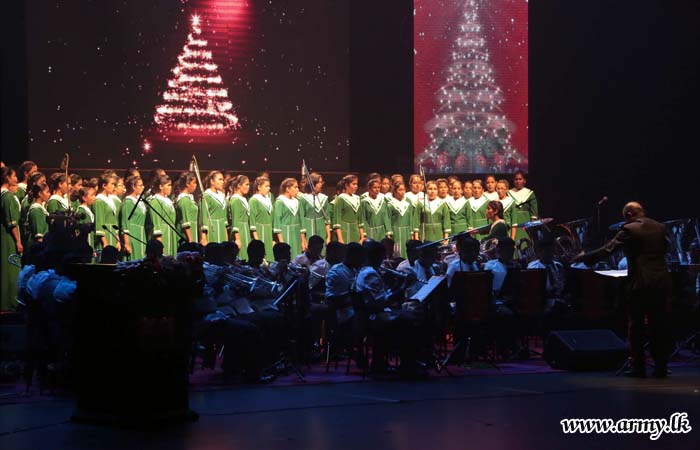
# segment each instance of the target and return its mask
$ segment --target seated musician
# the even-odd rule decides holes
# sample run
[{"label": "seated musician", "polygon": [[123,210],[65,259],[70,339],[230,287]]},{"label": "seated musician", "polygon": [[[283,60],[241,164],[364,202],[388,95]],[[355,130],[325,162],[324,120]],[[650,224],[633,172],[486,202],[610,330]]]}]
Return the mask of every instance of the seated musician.
[{"label": "seated musician", "polygon": [[328,265],[328,271],[334,265],[342,262],[345,258],[346,249],[346,245],[340,242],[332,241],[326,245],[326,257],[325,259]]},{"label": "seated musician", "polygon": [[217,243],[209,243],[205,248],[205,260],[203,264],[204,284],[203,296],[195,300],[194,308],[195,320],[193,327],[193,336],[200,341],[222,341],[225,351],[222,366],[225,380],[231,380],[240,373],[244,382],[270,381],[270,377],[261,378],[261,371],[266,355],[264,351],[265,346],[264,337],[259,326],[254,322],[237,313],[231,306],[231,298],[236,294],[226,289],[225,275],[228,269],[224,264],[224,253],[222,245]]},{"label": "seated musician", "polygon": [[397,271],[413,272],[413,267],[420,255],[420,251],[415,248],[423,244],[421,241],[412,239],[406,242],[406,249],[407,259],[400,262],[396,268]]},{"label": "seated musician", "polygon": [[519,264],[513,260],[513,255],[515,247],[515,243],[511,238],[507,237],[498,240],[497,251],[498,259],[491,260],[486,263],[484,269],[492,271],[493,275],[493,289],[497,297],[500,295],[507,272],[511,269],[516,269],[520,268]]},{"label": "seated musician", "polygon": [[[437,247],[433,246],[429,246],[423,248],[420,252],[420,256],[415,262],[413,267],[416,277],[419,281],[426,282],[433,276],[438,274],[435,266],[437,259]],[[427,240],[425,244],[429,243]]]},{"label": "seated musician", "polygon": [[285,282],[289,281],[288,273],[287,269],[288,265],[291,260],[291,248],[289,244],[282,242],[278,242],[273,247],[274,262],[270,264],[269,271],[273,279],[279,282]]},{"label": "seated musician", "polygon": [[366,241],[362,246],[366,249],[367,261],[360,271],[357,278],[357,292],[362,294],[369,314],[370,329],[374,336],[371,369],[373,373],[385,373],[387,369],[386,356],[390,348],[398,348],[401,364],[399,369],[400,373],[406,376],[421,375],[421,369],[417,362],[417,354],[426,337],[423,332],[423,313],[419,308],[411,309],[402,309],[399,305],[403,299],[401,293],[403,289],[388,290],[381,276],[378,271],[384,258],[384,248],[380,243],[373,241]]},{"label": "seated musician", "polygon": [[[509,236],[511,227],[506,222],[504,219],[504,215],[503,204],[497,200],[493,200],[488,203],[486,211],[486,216],[490,224],[487,235],[484,239],[486,240],[495,238],[498,239],[504,238]],[[483,232],[479,234],[487,234]]]},{"label": "seated musician", "polygon": [[531,269],[543,269],[547,271],[546,292],[546,311],[551,312],[555,310],[563,310],[569,305],[563,298],[565,290],[565,281],[566,277],[564,265],[554,259],[554,240],[550,237],[545,237],[536,244],[537,249],[538,259],[531,261],[526,268]]},{"label": "seated musician", "polygon": [[385,258],[381,266],[386,267],[394,270],[400,261],[400,258],[395,258],[395,250],[394,252],[395,245],[395,241],[390,238],[383,238],[380,242],[385,250]]},{"label": "seated musician", "polygon": [[322,254],[324,246],[323,238],[317,235],[312,235],[309,239],[306,251],[300,254],[295,256],[292,262],[300,266],[309,267],[318,261],[323,259]]},{"label": "seated musician", "polygon": [[336,309],[337,320],[339,325],[348,324],[354,315],[354,311],[351,303],[349,299],[349,294],[354,288],[357,272],[363,264],[365,256],[362,246],[358,243],[350,243],[345,246],[346,248],[345,258],[343,262],[333,265],[326,276],[326,298],[327,302],[334,305]]},{"label": "seated musician", "polygon": [[448,285],[450,287],[455,273],[462,272],[469,272],[478,271],[479,267],[476,261],[479,255],[480,250],[480,246],[478,241],[468,235],[462,235],[457,238],[457,250],[460,258],[449,263],[446,274]]}]

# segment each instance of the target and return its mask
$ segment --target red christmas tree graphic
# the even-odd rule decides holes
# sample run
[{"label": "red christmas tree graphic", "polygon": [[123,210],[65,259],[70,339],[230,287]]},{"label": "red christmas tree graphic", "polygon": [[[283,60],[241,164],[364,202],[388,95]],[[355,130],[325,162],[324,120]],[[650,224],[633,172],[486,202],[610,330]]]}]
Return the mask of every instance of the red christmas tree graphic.
[{"label": "red christmas tree graphic", "polygon": [[239,127],[239,121],[233,110],[233,105],[228,96],[228,90],[224,87],[222,78],[218,73],[218,66],[213,63],[212,51],[207,49],[207,41],[201,38],[202,29],[199,16],[193,15],[191,21],[191,30],[182,52],[178,57],[178,63],[172,70],[174,77],[168,81],[167,89],[162,93],[163,103],[157,106],[154,118],[159,134],[166,138],[174,134],[197,135],[225,135]]}]

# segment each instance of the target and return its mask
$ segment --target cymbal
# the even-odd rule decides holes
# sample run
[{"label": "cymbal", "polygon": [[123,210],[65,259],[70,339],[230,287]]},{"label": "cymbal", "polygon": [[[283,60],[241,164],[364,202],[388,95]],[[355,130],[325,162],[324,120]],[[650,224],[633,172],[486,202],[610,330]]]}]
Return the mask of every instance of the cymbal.
[{"label": "cymbal", "polygon": [[585,218],[581,219],[578,219],[567,222],[565,222],[558,225],[560,226],[573,227],[575,226],[582,225],[586,223],[590,222],[590,218]]},{"label": "cymbal", "polygon": [[544,218],[536,220],[527,222],[520,224],[514,224],[513,227],[518,228],[523,228],[527,229],[529,228],[533,228],[545,225],[553,221],[555,219],[551,218]]}]

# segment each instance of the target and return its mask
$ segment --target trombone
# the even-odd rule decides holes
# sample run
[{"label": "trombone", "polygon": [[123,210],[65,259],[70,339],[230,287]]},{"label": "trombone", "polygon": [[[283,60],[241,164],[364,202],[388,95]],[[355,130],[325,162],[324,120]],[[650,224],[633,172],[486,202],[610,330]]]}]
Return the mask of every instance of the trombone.
[{"label": "trombone", "polygon": [[261,277],[250,277],[237,272],[231,272],[224,275],[225,280],[234,286],[246,288],[249,294],[254,294],[261,297],[276,297],[281,291],[283,286],[281,286],[278,282],[267,280]]}]

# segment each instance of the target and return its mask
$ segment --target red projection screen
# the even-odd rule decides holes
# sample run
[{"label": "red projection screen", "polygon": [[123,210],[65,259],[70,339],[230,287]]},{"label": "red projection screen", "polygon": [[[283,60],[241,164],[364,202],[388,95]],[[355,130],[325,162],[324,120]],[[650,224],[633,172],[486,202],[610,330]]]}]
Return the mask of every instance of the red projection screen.
[{"label": "red projection screen", "polygon": [[517,170],[528,170],[528,0],[414,0],[414,165],[418,168],[421,164],[427,173],[511,173]]}]

